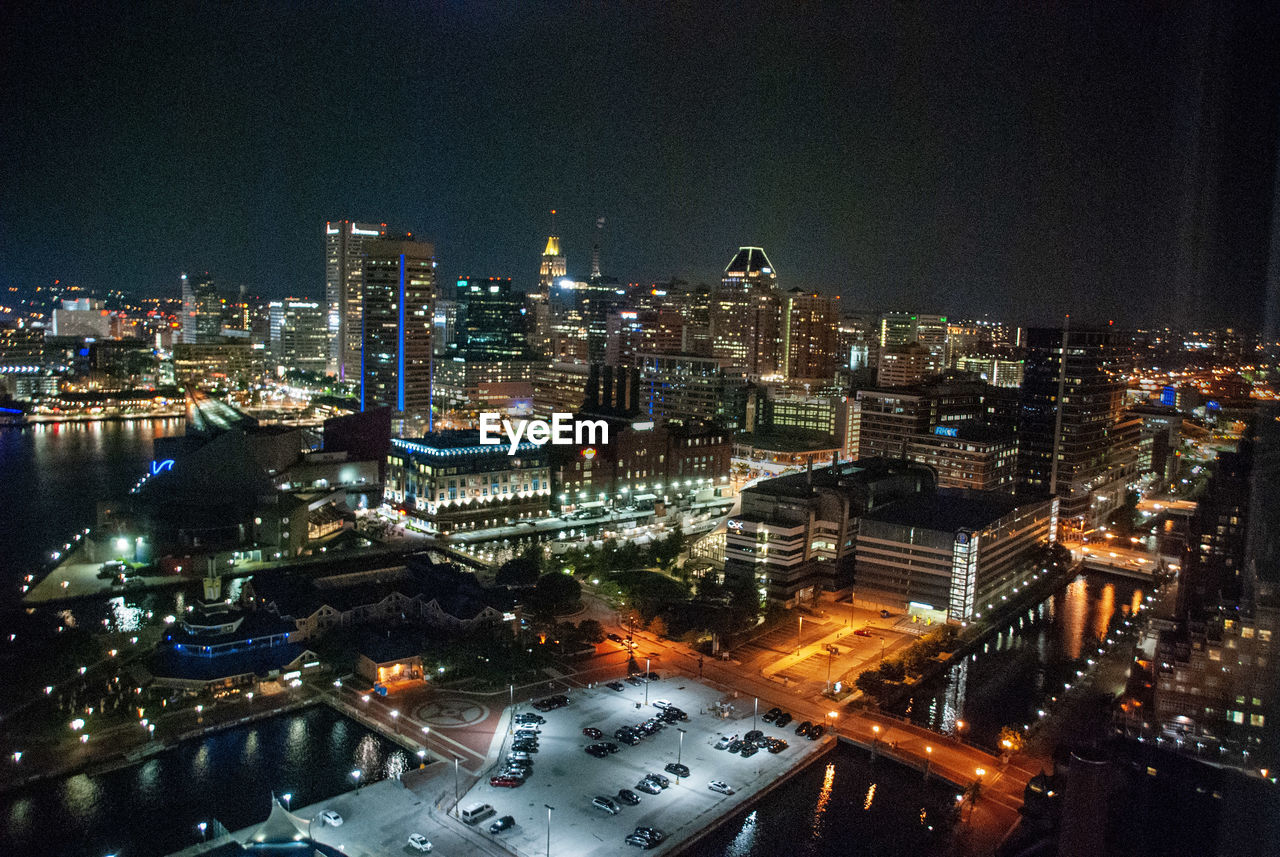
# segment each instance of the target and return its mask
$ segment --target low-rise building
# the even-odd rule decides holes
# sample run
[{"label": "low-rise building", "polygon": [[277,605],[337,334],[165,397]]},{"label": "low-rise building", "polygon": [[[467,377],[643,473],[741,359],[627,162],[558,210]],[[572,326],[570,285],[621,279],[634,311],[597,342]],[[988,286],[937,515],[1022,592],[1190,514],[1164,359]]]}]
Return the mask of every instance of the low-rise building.
[{"label": "low-rise building", "polygon": [[937,425],[932,431],[917,435],[907,440],[905,454],[908,459],[931,467],[937,473],[938,487],[977,490],[998,490],[1012,493],[1016,480],[1017,446],[1016,435],[981,423],[963,423],[951,426]]},{"label": "low-rise building", "polygon": [[725,580],[751,580],[768,599],[790,605],[814,599],[820,591],[844,588],[852,584],[853,556],[860,517],[893,501],[934,490],[933,475],[926,467],[898,460],[868,459],[763,481],[742,491],[740,513],[728,521],[725,549]]},{"label": "low-rise building", "polygon": [[546,448],[526,441],[519,444],[512,455],[507,444],[481,445],[478,430],[452,430],[436,432],[418,439],[394,439],[388,456],[384,498],[388,503],[443,532],[498,526],[548,515],[551,495],[551,476]]},{"label": "low-rise building", "polygon": [[861,518],[856,538],[855,591],[859,599],[876,601],[894,609],[936,614],[949,622],[966,623],[997,607],[1034,579],[1040,568],[1044,547],[1054,541],[1056,531],[1057,499],[1014,497],[1006,493],[949,489],[917,494],[871,511]]}]

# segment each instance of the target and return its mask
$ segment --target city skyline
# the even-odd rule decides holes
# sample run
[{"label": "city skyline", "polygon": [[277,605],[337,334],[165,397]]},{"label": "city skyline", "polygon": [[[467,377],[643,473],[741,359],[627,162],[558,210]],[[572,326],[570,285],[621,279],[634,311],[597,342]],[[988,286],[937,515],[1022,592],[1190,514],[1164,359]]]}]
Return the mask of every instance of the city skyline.
[{"label": "city skyline", "polygon": [[[531,288],[554,207],[571,274],[586,276],[599,239],[603,272],[634,282],[717,280],[726,253],[743,244],[767,247],[790,286],[841,295],[846,306],[889,308],[908,304],[1045,322],[1088,307],[1097,319],[1137,322],[1131,289],[1172,296],[1148,311],[1153,320],[1251,323],[1260,318],[1266,269],[1235,250],[1266,245],[1275,141],[1275,112],[1249,107],[1275,77],[1275,61],[1261,50],[1275,15],[1243,9],[1138,15],[1127,9],[1095,10],[1091,16],[1011,10],[980,17],[933,10],[916,20],[892,10],[764,11],[726,39],[721,16],[677,12],[655,18],[619,9],[582,10],[553,6],[497,19],[490,8],[375,13],[355,23],[349,45],[336,37],[339,12],[273,10],[261,28],[248,33],[218,11],[196,10],[180,23],[153,15],[112,20],[102,11],[75,9],[56,25],[47,14],[14,15],[6,42],[14,74],[4,88],[5,154],[14,168],[0,204],[10,239],[0,259],[0,279],[29,286],[61,279],[98,292],[119,288],[163,294],[181,270],[200,269],[269,297],[320,296],[325,270],[315,224],[337,217],[392,222],[434,241],[445,276],[511,276],[517,288]],[[1224,195],[1214,176],[1230,159],[1240,185]],[[1210,298],[1223,288],[1242,297],[1237,311]],[[394,118],[376,135],[368,123],[374,111]],[[271,38],[272,24],[297,34],[287,45]],[[371,44],[389,58],[384,68],[364,58]],[[663,44],[668,60],[654,63],[648,44]],[[50,69],[46,50],[69,58]]]}]

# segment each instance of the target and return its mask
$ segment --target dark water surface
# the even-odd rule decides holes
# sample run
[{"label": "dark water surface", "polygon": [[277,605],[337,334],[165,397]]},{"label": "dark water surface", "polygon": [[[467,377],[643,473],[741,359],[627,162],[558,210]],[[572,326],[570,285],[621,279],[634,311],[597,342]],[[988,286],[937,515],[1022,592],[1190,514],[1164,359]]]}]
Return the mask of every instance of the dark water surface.
[{"label": "dark water surface", "polygon": [[198,822],[219,822],[231,831],[265,820],[271,792],[293,794],[291,806],[297,808],[332,797],[352,787],[351,771],[359,768],[364,783],[386,778],[417,762],[400,749],[325,706],[314,707],[185,743],[128,768],[97,775],[79,775],[32,785],[20,792],[0,796],[0,855],[57,855],[61,857],[100,857],[112,853],[124,857],[158,857],[199,842]]}]

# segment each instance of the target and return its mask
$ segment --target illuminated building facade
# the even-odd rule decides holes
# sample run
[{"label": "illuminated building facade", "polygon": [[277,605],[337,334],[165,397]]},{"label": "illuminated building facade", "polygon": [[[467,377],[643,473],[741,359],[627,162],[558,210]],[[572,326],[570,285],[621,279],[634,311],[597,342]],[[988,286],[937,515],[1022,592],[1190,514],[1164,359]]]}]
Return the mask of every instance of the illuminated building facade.
[{"label": "illuminated building facade", "polygon": [[512,456],[507,445],[480,445],[478,431],[439,431],[414,440],[394,438],[388,459],[384,501],[416,518],[427,522],[441,532],[499,526],[548,515],[551,489],[547,447],[525,442],[520,444]]},{"label": "illuminated building facade", "polygon": [[360,359],[363,342],[363,290],[362,283],[365,242],[386,236],[386,224],[358,223],[350,220],[328,221],[325,228],[326,250],[326,299],[329,342],[327,371],[342,380],[356,380],[360,378]]},{"label": "illuminated building facade", "polygon": [[430,422],[432,379],[433,304],[435,280],[434,248],[431,243],[405,239],[379,239],[366,242],[362,278],[364,294],[362,323],[363,339],[360,398],[362,411],[382,406],[390,407],[408,427]]}]

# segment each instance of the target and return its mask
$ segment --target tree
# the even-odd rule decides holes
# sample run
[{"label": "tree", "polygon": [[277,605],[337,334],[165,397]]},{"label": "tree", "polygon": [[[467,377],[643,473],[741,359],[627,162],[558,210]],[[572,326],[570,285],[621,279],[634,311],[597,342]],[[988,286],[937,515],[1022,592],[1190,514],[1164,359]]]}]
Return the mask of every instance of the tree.
[{"label": "tree", "polygon": [[648,627],[649,632],[659,637],[665,637],[668,631],[667,624],[663,617],[659,616],[655,616],[650,621]]},{"label": "tree", "polygon": [[879,670],[880,675],[887,681],[901,681],[905,679],[906,675],[906,671],[902,661],[895,658],[896,659],[887,659],[880,665]]},{"label": "tree", "polygon": [[884,680],[881,675],[879,670],[866,670],[859,675],[854,683],[856,688],[860,691],[868,695],[875,697],[883,691],[884,687]]},{"label": "tree", "polygon": [[602,643],[606,638],[605,629],[600,622],[594,619],[585,619],[577,624],[577,636],[584,641],[592,643]]},{"label": "tree", "polygon": [[904,656],[903,661],[906,672],[913,675],[920,675],[927,667],[931,660],[930,652],[929,654],[920,643],[910,649]]},{"label": "tree", "polygon": [[540,570],[540,564],[532,559],[527,553],[511,559],[501,565],[496,574],[496,584],[504,586],[528,586],[538,582]]},{"label": "tree", "polygon": [[1004,726],[1000,731],[997,742],[1003,753],[1011,755],[1015,754],[1021,751],[1025,744],[1025,739],[1022,731],[1011,726]]},{"label": "tree", "polygon": [[569,611],[578,605],[581,595],[581,584],[573,577],[560,572],[550,572],[539,576],[534,590],[529,597],[529,604],[536,612],[555,614]]}]

